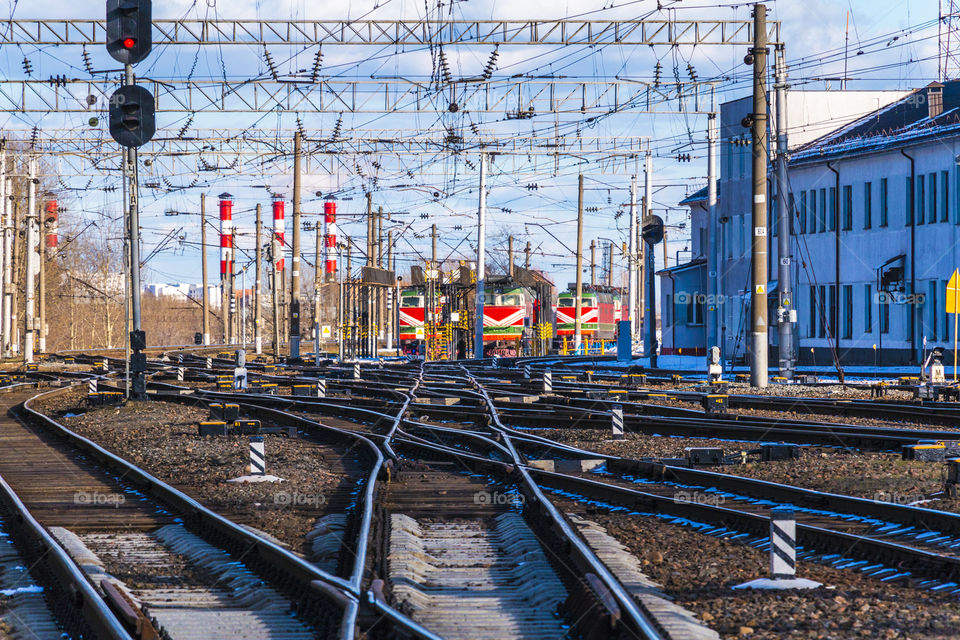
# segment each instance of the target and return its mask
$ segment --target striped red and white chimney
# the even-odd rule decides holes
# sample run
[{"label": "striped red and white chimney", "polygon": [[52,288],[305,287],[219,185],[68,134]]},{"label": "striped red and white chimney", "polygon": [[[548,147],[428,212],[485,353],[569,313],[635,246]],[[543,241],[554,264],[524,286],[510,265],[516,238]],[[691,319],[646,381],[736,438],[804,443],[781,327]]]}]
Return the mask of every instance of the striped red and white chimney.
[{"label": "striped red and white chimney", "polygon": [[336,209],[336,202],[325,202],[324,207],[326,229],[325,242],[325,278],[328,282],[336,280],[337,264],[336,244],[337,240]]},{"label": "striped red and white chimney", "polygon": [[44,224],[46,231],[45,241],[46,255],[49,259],[56,254],[58,247],[58,204],[57,200],[48,200],[45,206]]},{"label": "striped red and white chimney", "polygon": [[275,257],[277,271],[282,272],[284,269],[284,261],[283,254],[285,238],[285,206],[284,202],[280,197],[273,200],[274,239],[276,243],[277,254]]},{"label": "striped red and white chimney", "polygon": [[232,194],[224,193],[219,195],[220,229],[220,268],[221,280],[233,274],[234,260],[234,244],[232,214]]}]

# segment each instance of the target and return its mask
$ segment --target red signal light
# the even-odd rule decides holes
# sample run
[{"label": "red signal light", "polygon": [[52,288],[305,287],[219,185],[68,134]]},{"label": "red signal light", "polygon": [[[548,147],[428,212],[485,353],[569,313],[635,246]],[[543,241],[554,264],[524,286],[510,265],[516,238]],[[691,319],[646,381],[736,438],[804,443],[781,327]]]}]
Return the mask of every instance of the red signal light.
[{"label": "red signal light", "polygon": [[132,49],[134,48],[136,44],[136,40],[132,38],[125,38],[123,41],[123,45],[125,49]]}]

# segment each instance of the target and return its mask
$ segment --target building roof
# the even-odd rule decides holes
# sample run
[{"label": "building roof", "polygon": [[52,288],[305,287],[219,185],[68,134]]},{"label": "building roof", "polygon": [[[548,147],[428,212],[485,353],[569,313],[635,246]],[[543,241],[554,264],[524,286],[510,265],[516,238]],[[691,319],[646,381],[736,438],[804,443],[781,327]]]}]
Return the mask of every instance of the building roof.
[{"label": "building roof", "polygon": [[[679,206],[683,206],[696,204],[707,201],[707,195],[708,187],[705,186],[694,193],[687,196],[686,198],[679,202]],[[720,186],[719,181],[717,181],[717,196],[719,200]]]},{"label": "building roof", "polygon": [[664,275],[672,273],[700,267],[707,264],[707,257],[698,257],[688,262],[676,265],[674,267],[670,267],[656,271],[656,275]]},{"label": "building roof", "polygon": [[957,135],[960,131],[960,81],[951,81],[944,83],[935,82],[913,92],[899,100],[872,112],[794,151],[791,156],[791,163],[805,163],[843,155],[867,153],[917,143],[933,137],[941,138],[946,135]]}]

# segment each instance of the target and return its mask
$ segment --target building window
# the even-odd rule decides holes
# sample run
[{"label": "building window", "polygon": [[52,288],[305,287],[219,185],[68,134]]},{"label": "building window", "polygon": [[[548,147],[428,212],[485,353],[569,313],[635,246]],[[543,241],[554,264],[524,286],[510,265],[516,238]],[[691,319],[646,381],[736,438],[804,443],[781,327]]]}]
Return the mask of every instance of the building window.
[{"label": "building window", "polygon": [[837,201],[838,195],[835,187],[830,187],[829,214],[829,231],[836,231],[837,229],[838,199]]},{"label": "building window", "polygon": [[905,222],[906,226],[913,226],[913,186],[911,178],[909,176],[906,178],[905,189],[905,199],[906,203],[905,210]]},{"label": "building window", "polygon": [[806,233],[807,205],[807,191],[801,191],[800,196],[800,205],[798,211],[798,233],[801,234]]},{"label": "building window", "polygon": [[949,186],[948,171],[942,171],[940,175],[940,198],[941,222],[949,222]]},{"label": "building window", "polygon": [[864,187],[864,229],[870,229],[872,226],[872,182],[865,182]]},{"label": "building window", "polygon": [[795,233],[795,225],[794,220],[796,209],[796,203],[794,193],[790,192],[788,195],[789,219],[789,230],[791,235]]},{"label": "building window", "polygon": [[885,291],[879,291],[878,294],[879,309],[880,311],[879,315],[880,331],[881,334],[888,334],[890,329],[890,294]]},{"label": "building window", "polygon": [[826,309],[823,308],[826,303],[826,287],[822,285],[818,287],[818,298],[819,306],[818,310],[819,322],[819,327],[818,336],[822,338],[826,336]]},{"label": "building window", "polygon": [[838,320],[837,315],[838,309],[837,290],[836,285],[829,285],[829,332],[832,337],[837,337]]},{"label": "building window", "polygon": [[926,189],[925,178],[922,174],[916,177],[916,221],[918,225],[925,224],[925,195]]},{"label": "building window", "polygon": [[930,173],[928,179],[927,191],[928,193],[928,223],[935,223],[937,220],[937,213],[938,209],[937,204],[937,173]]},{"label": "building window", "polygon": [[778,218],[780,213],[779,206],[780,198],[778,197],[770,202],[770,215],[769,219],[770,229],[770,234],[774,237],[778,235]]},{"label": "building window", "polygon": [[843,293],[842,301],[843,307],[843,323],[842,330],[844,339],[851,339],[853,331],[853,285],[843,285],[842,293]]},{"label": "building window", "polygon": [[879,227],[885,227],[888,225],[888,178],[882,178],[880,182],[880,214]]},{"label": "building window", "polygon": [[853,212],[853,206],[852,185],[845,185],[843,188],[843,230],[852,230]]},{"label": "building window", "polygon": [[813,338],[817,336],[818,315],[817,302],[817,290],[815,286],[811,285],[809,288],[809,314],[808,337]]},{"label": "building window", "polygon": [[864,287],[864,333],[873,333],[873,324],[872,320],[873,308],[872,285],[866,284]]},{"label": "building window", "polygon": [[810,193],[809,210],[808,233],[817,233],[818,218],[817,197],[817,190],[811,190]]},{"label": "building window", "polygon": [[928,284],[929,293],[924,305],[927,311],[927,325],[924,330],[924,334],[931,340],[937,340],[937,328],[939,316],[938,308],[938,298],[937,294],[939,287],[939,282],[936,280],[931,280]]},{"label": "building window", "polygon": [[827,208],[826,189],[820,189],[819,194],[820,195],[819,202],[819,232],[826,232],[826,214]]}]

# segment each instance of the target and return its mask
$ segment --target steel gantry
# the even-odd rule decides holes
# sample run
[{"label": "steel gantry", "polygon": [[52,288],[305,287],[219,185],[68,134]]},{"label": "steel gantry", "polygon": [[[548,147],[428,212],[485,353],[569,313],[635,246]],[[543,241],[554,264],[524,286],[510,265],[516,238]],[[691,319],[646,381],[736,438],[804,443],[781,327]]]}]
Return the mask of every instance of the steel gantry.
[{"label": "steel gantry", "polygon": [[[710,113],[715,82],[672,82],[659,84],[643,81],[619,80],[561,80],[537,78],[516,78],[452,83],[440,85],[403,79],[371,80],[321,79],[317,81],[258,79],[240,81],[139,78],[139,83],[152,91],[156,113],[264,113],[287,112],[302,114],[319,113],[435,113],[439,112],[497,114],[509,119],[523,120],[542,114],[608,114],[617,112],[671,114]],[[115,82],[62,78],[56,81],[27,79],[0,79],[0,113],[100,113],[106,110]]]},{"label": "steel gantry", "polygon": [[[154,46],[177,45],[309,45],[313,44],[430,46],[441,45],[592,45],[607,44],[630,45],[751,45],[753,41],[753,23],[749,20],[651,20],[647,19],[615,20],[548,19],[542,20],[323,20],[189,19],[156,19],[154,23]],[[97,19],[18,19],[0,21],[0,45],[100,45],[105,43],[105,21]],[[772,44],[780,43],[779,22],[770,22],[766,39]]]}]

